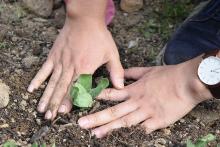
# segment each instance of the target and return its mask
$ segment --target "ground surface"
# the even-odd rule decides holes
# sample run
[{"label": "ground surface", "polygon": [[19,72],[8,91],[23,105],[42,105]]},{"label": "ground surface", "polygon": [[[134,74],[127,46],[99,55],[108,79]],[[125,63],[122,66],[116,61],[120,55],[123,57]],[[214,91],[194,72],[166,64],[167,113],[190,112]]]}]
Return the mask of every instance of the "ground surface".
[{"label": "ground surface", "polygon": [[[211,132],[218,137],[220,137],[220,102],[216,101],[212,101],[206,102],[200,105],[184,118],[168,128],[146,135],[140,127],[124,128],[116,130],[103,139],[97,139],[91,136],[89,130],[83,130],[78,127],[76,123],[79,117],[115,104],[110,102],[99,102],[96,109],[83,112],[74,109],[71,113],[65,116],[59,116],[55,122],[51,123],[44,120],[43,115],[36,113],[36,107],[39,99],[45,87],[45,84],[37,91],[33,94],[27,93],[26,89],[29,83],[40,67],[45,60],[48,53],[57,34],[63,23],[62,19],[54,12],[53,16],[48,19],[42,18],[26,11],[19,1],[7,0],[9,1],[0,1],[0,79],[10,87],[11,92],[9,105],[5,108],[0,110],[0,144],[9,139],[13,139],[22,146],[28,146],[31,142],[36,141],[43,143],[51,144],[55,142],[58,147],[71,146],[143,146],[143,147],[152,146],[160,147],[165,146],[183,146],[188,138],[194,140]],[[110,27],[119,49],[124,67],[155,65],[155,60],[156,56],[167,40],[172,32],[186,17],[193,8],[197,2],[195,1],[187,1],[173,0],[171,1],[145,0],[144,8],[138,12],[130,14],[124,13],[118,9],[117,15],[113,23]],[[216,146],[217,142],[220,142],[219,138],[209,146]],[[102,75],[102,69],[97,75]]]}]

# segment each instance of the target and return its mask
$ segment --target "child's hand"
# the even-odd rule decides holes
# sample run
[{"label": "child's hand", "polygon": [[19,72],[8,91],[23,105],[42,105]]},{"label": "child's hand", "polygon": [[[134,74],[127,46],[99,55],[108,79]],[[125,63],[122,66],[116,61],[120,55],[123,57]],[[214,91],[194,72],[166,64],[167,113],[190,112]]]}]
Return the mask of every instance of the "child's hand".
[{"label": "child's hand", "polygon": [[53,74],[50,78],[49,82],[41,99],[38,106],[38,112],[46,112],[45,117],[47,119],[54,119],[57,114],[58,109],[60,113],[66,113],[70,111],[72,106],[70,102],[69,93],[69,88],[74,80],[75,81],[80,74],[93,74],[97,68],[106,63],[107,68],[110,73],[112,82],[116,88],[123,88],[123,84],[124,72],[122,66],[120,62],[119,55],[115,44],[110,33],[105,25],[105,23],[101,23],[95,20],[76,20],[74,21],[67,19],[64,26],[56,40],[52,48],[46,61],[35,77],[32,81],[28,89],[29,92],[33,92],[33,90],[38,89],[41,84],[47,79],[50,74]]},{"label": "child's hand", "polygon": [[149,133],[155,130],[166,127],[175,122],[181,118],[185,115],[194,107],[199,103],[203,101],[212,97],[209,91],[199,80],[196,73],[198,64],[201,59],[197,58],[190,61],[179,65],[171,66],[158,67],[142,68],[132,68],[125,71],[125,77],[134,79],[139,80],[132,84],[127,86],[121,90],[111,89],[107,89],[101,93],[101,95],[97,98],[101,98],[109,100],[118,100],[120,101],[125,100],[125,101],[115,106],[94,114],[81,118],[78,122],[81,127],[86,129],[91,128],[96,128],[92,131],[98,138],[102,137],[112,130],[123,127],[128,127],[142,123],[143,127],[145,128],[147,133]]}]

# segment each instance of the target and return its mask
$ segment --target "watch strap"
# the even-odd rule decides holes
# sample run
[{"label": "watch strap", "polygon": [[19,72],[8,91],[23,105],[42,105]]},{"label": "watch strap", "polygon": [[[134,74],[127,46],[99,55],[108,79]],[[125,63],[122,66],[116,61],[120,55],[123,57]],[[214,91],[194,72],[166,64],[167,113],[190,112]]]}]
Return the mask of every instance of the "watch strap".
[{"label": "watch strap", "polygon": [[[207,85],[206,84],[207,87],[210,91],[213,97],[217,99],[220,99],[220,83],[216,84],[218,85],[211,85],[213,86]],[[216,49],[218,50],[215,50],[208,52],[205,54],[204,53],[203,59],[207,58],[211,56],[216,56],[217,54],[220,50],[220,49]]]}]

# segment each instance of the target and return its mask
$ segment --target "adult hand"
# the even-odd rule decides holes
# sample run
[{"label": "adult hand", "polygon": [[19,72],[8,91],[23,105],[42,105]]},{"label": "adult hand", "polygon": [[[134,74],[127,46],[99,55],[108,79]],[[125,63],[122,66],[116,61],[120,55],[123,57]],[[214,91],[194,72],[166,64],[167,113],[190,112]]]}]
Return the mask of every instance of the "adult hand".
[{"label": "adult hand", "polygon": [[161,128],[164,128],[175,122],[181,118],[185,115],[194,107],[199,103],[203,101],[212,97],[208,89],[201,83],[197,77],[197,69],[198,65],[201,60],[201,57],[197,57],[197,58],[188,62],[181,64],[172,66],[137,68],[131,68],[125,71],[125,78],[139,80],[121,90],[112,89],[108,89],[102,92],[98,98],[100,99],[125,101],[117,105],[97,113],[81,118],[78,122],[81,127],[86,129],[91,128],[96,128],[91,132],[99,138],[103,137],[109,132],[115,129],[122,127],[129,127],[141,123],[148,133]]},{"label": "adult hand", "polygon": [[72,107],[69,96],[69,89],[73,81],[75,81],[80,74],[93,74],[97,68],[106,63],[107,68],[110,73],[112,82],[116,88],[123,88],[124,71],[120,62],[118,51],[113,39],[104,22],[103,23],[92,19],[83,20],[73,20],[67,19],[64,26],[56,40],[52,48],[46,61],[35,77],[32,81],[28,89],[29,92],[33,92],[33,90],[38,89],[41,84],[47,79],[50,74],[52,74],[48,84],[43,95],[40,100],[38,107],[38,112],[46,112],[45,117],[47,119],[54,119],[57,114],[58,108],[60,113],[66,113],[70,111]]}]

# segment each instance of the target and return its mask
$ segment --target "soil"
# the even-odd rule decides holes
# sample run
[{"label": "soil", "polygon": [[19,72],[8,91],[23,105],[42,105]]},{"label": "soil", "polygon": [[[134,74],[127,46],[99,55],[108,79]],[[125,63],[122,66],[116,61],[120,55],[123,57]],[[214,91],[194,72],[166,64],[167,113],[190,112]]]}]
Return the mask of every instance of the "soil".
[{"label": "soil", "polygon": [[[215,146],[220,142],[220,102],[216,100],[205,102],[196,107],[192,112],[182,119],[169,127],[165,129],[159,130],[151,134],[147,135],[141,127],[137,126],[129,128],[123,128],[114,131],[101,140],[91,136],[90,130],[82,130],[76,123],[79,117],[98,111],[116,104],[116,103],[103,101],[97,102],[95,109],[85,111],[81,112],[79,109],[74,109],[68,114],[64,116],[58,116],[56,120],[52,122],[45,121],[42,114],[37,113],[36,108],[39,100],[42,94],[46,84],[42,85],[40,89],[30,95],[26,90],[31,80],[44,62],[56,36],[61,28],[64,19],[56,18],[54,12],[51,17],[45,19],[28,12],[23,7],[21,1],[11,0],[0,1],[0,79],[9,86],[11,91],[10,96],[10,101],[7,107],[0,110],[0,145],[9,139],[13,139],[21,146],[29,146],[33,142],[46,143],[49,145],[55,143],[57,147],[90,146],[98,147],[107,146],[119,146],[123,147],[132,146],[148,147],[153,146],[159,147],[168,146],[174,147],[185,146],[186,140],[189,139],[195,140],[210,133],[217,135],[217,140],[208,145]],[[161,32],[155,32],[146,37],[142,31],[145,26],[147,21],[153,19],[164,4],[163,1],[149,0],[145,0],[144,8],[137,12],[129,14],[122,12],[119,8],[118,1],[116,1],[118,12],[110,28],[119,49],[122,63],[125,68],[135,66],[145,66],[156,65],[155,57],[166,42]],[[96,73],[96,77],[107,73],[102,69]],[[172,31],[179,24],[172,24]],[[189,2],[194,6],[196,1]],[[184,16],[179,20],[183,21],[186,17]]]}]

